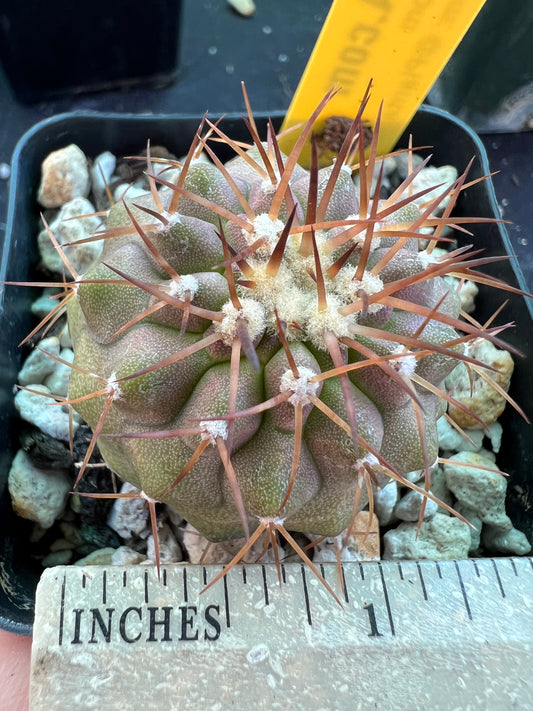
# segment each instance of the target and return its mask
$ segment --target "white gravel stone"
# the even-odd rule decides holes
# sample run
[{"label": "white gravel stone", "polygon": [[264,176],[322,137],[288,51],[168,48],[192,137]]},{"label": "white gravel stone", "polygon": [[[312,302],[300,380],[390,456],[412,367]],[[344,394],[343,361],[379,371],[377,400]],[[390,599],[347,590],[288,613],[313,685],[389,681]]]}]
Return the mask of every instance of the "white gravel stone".
[{"label": "white gravel stone", "polygon": [[473,510],[466,506],[456,503],[454,509],[461,515],[471,524],[470,529],[471,540],[470,553],[474,553],[479,550],[481,543],[481,534],[483,523],[477,514]]},{"label": "white gravel stone", "polygon": [[479,292],[478,285],[469,280],[461,281],[455,277],[447,275],[443,278],[454,292],[458,290],[460,299],[461,307],[466,313],[474,313],[476,304],[475,301]]},{"label": "white gravel stone", "polygon": [[423,481],[425,475],[423,470],[415,470],[404,474],[404,478],[408,481],[412,483],[418,483]]},{"label": "white gravel stone", "polygon": [[147,560],[146,556],[139,552],[138,552],[127,546],[121,546],[116,549],[112,555],[111,562],[112,565],[120,566],[129,565],[136,565]]},{"label": "white gravel stone", "polygon": [[18,380],[19,384],[26,386],[30,384],[43,384],[45,379],[52,374],[58,364],[52,357],[42,352],[42,350],[55,356],[59,356],[60,350],[60,343],[57,337],[54,336],[42,339],[39,344],[39,348],[34,349],[26,359],[18,375]]},{"label": "white gravel stone", "polygon": [[43,567],[53,567],[61,565],[65,565],[69,564],[73,556],[73,550],[59,550],[51,552],[42,559],[42,563]]},{"label": "white gravel stone", "polygon": [[[450,391],[454,398],[464,405],[486,425],[494,424],[505,408],[506,400],[483,378],[471,369],[467,369],[465,363],[460,363],[446,379],[445,386]],[[486,370],[485,375],[496,382],[503,390],[508,391],[514,366],[513,358],[509,352],[495,347],[491,342],[480,338],[466,350],[468,356],[488,365],[496,370]],[[461,428],[479,427],[480,423],[473,416],[450,404],[448,413]]]},{"label": "white gravel stone", "polygon": [[[119,536],[126,540],[140,534],[146,529],[149,516],[149,512],[144,499],[135,497],[136,498],[117,498],[111,510],[107,523]],[[138,492],[138,489],[129,483],[124,481],[119,493],[129,493]]]},{"label": "white gravel stone", "polygon": [[[56,362],[54,371],[44,380],[44,385],[49,388],[50,392],[56,395],[67,396],[71,370],[69,366],[63,363]],[[70,349],[64,349],[59,353],[59,357],[63,360],[72,363],[74,359],[74,352]]]},{"label": "white gravel stone", "polygon": [[[504,476],[496,471],[487,471],[486,468],[495,468],[494,460],[483,453],[463,452],[451,457],[455,465],[445,464],[444,469],[447,485],[460,503],[460,511],[469,511],[482,522],[481,537],[483,544],[487,550],[510,555],[523,555],[532,549],[524,534],[514,528],[511,520],[505,512],[505,502],[507,482]],[[475,466],[461,466],[461,462]]]},{"label": "white gravel stone", "polygon": [[497,421],[487,427],[488,433],[488,437],[490,438],[492,450],[494,453],[498,453],[500,449],[503,432],[503,428],[501,424]]},{"label": "white gravel stone", "polygon": [[484,526],[482,532],[482,540],[486,549],[493,552],[510,556],[517,555],[526,555],[533,549],[524,533],[512,527],[507,531],[500,531],[489,526]]},{"label": "white gravel stone", "polygon": [[[435,186],[440,186],[417,199],[413,202],[419,207],[425,203],[435,199],[454,183],[458,175],[457,169],[454,166],[448,165],[438,167],[432,166],[428,166],[421,171],[414,179],[412,183],[413,194]],[[439,204],[439,214],[445,208],[449,201],[449,195]]]},{"label": "white gravel stone", "polygon": [[65,507],[71,485],[67,477],[62,471],[37,468],[23,450],[19,450],[15,456],[8,477],[8,485],[14,511],[23,518],[29,519],[36,522],[44,529],[50,528],[63,511]]},{"label": "white gravel stone", "polygon": [[[312,559],[315,564],[326,562],[337,562],[337,553],[335,549],[336,540],[338,553],[342,562],[365,561],[380,561],[379,521],[375,513],[369,527],[369,511],[361,511],[356,517],[353,534],[346,539],[346,531],[336,537],[327,537],[315,545],[312,550]],[[312,542],[322,537],[310,535],[308,537]]]},{"label": "white gravel stone", "polygon": [[52,297],[60,292],[58,288],[48,287],[43,289],[41,296],[32,303],[31,309],[31,313],[38,318],[42,319],[52,311],[58,305],[58,300]]},{"label": "white gravel stone", "polygon": [[[446,485],[446,481],[444,473],[440,465],[432,470],[431,477],[431,490],[435,497],[444,503],[450,506],[453,506],[454,500],[449,490]],[[440,504],[438,507],[438,513],[446,515],[450,515]]]},{"label": "white gravel stone", "polygon": [[92,187],[95,192],[104,193],[105,191],[106,184],[109,185],[116,166],[116,156],[109,151],[105,151],[96,157],[90,171]]},{"label": "white gravel stone", "polygon": [[395,507],[393,515],[400,520],[414,522],[419,520],[423,502],[425,499],[426,503],[424,513],[424,520],[432,518],[437,512],[438,506],[435,502],[416,491],[410,490],[402,497]]},{"label": "white gravel stone", "polygon": [[471,542],[469,526],[455,517],[447,516],[437,513],[431,520],[422,522],[419,531],[416,523],[405,522],[384,534],[384,545],[383,560],[396,560],[407,559],[411,560],[424,559],[434,560],[461,559],[467,557]]},{"label": "white gravel stone", "polygon": [[[183,534],[183,545],[190,563],[197,564],[201,561],[205,564],[224,565],[230,562],[246,543],[245,538],[226,541],[219,543],[211,543],[188,523]],[[254,563],[262,555],[264,545],[261,537],[244,556],[241,562],[248,563]],[[274,556],[270,547],[266,554],[260,558],[262,563],[274,563]],[[285,554],[282,548],[278,544],[278,553],[281,559]]]},{"label": "white gravel stone", "polygon": [[250,16],[255,13],[256,8],[253,0],[227,0],[230,6],[231,6],[240,14],[244,16]]},{"label": "white gravel stone", "polygon": [[440,449],[446,452],[471,451],[477,452],[481,449],[485,433],[481,430],[473,430],[469,429],[465,431],[471,441],[470,442],[455,428],[449,423],[445,417],[441,417],[437,422],[439,445]]},{"label": "white gravel stone", "polygon": [[[42,432],[62,441],[69,441],[70,437],[69,420],[69,414],[63,410],[63,406],[57,405],[55,399],[49,396],[51,391],[45,386],[40,384],[31,384],[27,386],[36,392],[21,390],[15,395],[14,403],[22,419],[38,427]],[[72,422],[73,434],[77,431],[80,422],[79,418],[74,417]]]},{"label": "white gravel stone", "polygon": [[[91,202],[84,198],[77,197],[65,204],[50,225],[50,230],[60,245],[73,244],[64,248],[65,255],[78,273],[84,273],[95,260],[100,256],[103,246],[102,240],[76,245],[78,241],[91,237],[101,224],[101,218],[97,216],[91,216],[95,209]],[[56,273],[62,274],[66,268],[58,252],[54,246],[46,229],[39,232],[38,245],[42,261],[47,268]]]},{"label": "white gravel stone", "polygon": [[115,549],[111,547],[105,547],[107,548],[98,549],[92,552],[91,553],[75,562],[74,565],[78,566],[101,565],[111,565],[113,556]]},{"label": "white gravel stone", "polygon": [[[179,544],[176,540],[169,526],[165,524],[158,530],[159,546],[159,557],[162,564],[182,562],[183,558],[183,553]],[[147,540],[147,556],[152,562],[157,562],[155,544],[153,535],[150,535]]]},{"label": "white gravel stone", "polygon": [[399,498],[398,483],[393,480],[374,495],[374,510],[379,520],[381,526],[389,525],[393,519],[393,515],[394,509]]},{"label": "white gravel stone", "polygon": [[113,197],[115,202],[119,202],[124,198],[130,199],[137,198],[142,195],[146,194],[147,190],[145,186],[138,186],[134,184],[124,183],[120,183],[115,189],[113,193]]},{"label": "white gravel stone", "polygon": [[494,469],[498,469],[493,461],[479,453],[467,452],[460,452],[448,458],[453,464],[444,463],[443,468],[448,488],[460,503],[473,511],[483,522],[498,525],[505,515],[505,499],[507,484],[505,477]]},{"label": "white gravel stone", "polygon": [[37,199],[42,206],[48,208],[60,207],[76,197],[86,197],[90,189],[90,179],[87,158],[81,149],[74,144],[50,153],[43,162],[41,172],[41,182],[39,187]]}]

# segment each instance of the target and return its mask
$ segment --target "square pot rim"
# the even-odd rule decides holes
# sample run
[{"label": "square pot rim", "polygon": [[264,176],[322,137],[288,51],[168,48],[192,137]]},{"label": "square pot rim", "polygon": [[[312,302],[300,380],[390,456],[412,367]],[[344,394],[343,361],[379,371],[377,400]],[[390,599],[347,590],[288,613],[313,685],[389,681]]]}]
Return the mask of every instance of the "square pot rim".
[{"label": "square pot rim", "polygon": [[[12,170],[9,187],[8,210],[6,233],[0,264],[0,281],[5,280],[10,260],[11,249],[15,238],[15,222],[18,209],[23,209],[22,204],[27,198],[19,202],[19,195],[21,178],[24,168],[24,155],[31,147],[34,142],[38,142],[42,133],[54,129],[84,120],[99,122],[121,122],[136,121],[149,126],[155,122],[189,122],[198,124],[202,117],[197,113],[173,113],[167,114],[137,113],[120,113],[78,110],[63,113],[44,119],[36,123],[21,136],[14,149],[12,160]],[[486,150],[480,138],[465,122],[446,111],[429,105],[422,105],[415,116],[444,119],[465,133],[474,146],[479,163],[478,167],[484,175],[489,175],[490,171]],[[499,221],[496,225],[502,245],[510,259],[510,264],[519,288],[526,292],[526,284],[504,223]],[[22,623],[12,619],[0,608],[0,628],[21,634],[31,634],[32,623]],[[489,176],[482,184],[485,199],[493,215],[499,215],[499,209],[492,180]],[[285,111],[255,112],[256,121],[268,118],[281,122]],[[224,114],[224,120],[241,123],[242,114],[237,112]],[[0,286],[0,318],[2,317],[5,291],[5,287]],[[529,314],[533,320],[533,305],[529,299],[525,301]],[[219,114],[210,117],[217,119]]]}]

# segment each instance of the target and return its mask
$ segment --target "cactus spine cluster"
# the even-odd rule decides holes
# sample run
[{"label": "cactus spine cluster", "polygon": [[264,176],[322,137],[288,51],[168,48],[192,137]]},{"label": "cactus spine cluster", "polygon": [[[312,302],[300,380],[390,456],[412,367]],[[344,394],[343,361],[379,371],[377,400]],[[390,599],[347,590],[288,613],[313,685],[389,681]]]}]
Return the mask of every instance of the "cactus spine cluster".
[{"label": "cactus spine cluster", "polygon": [[[289,156],[282,155],[271,123],[263,143],[249,111],[250,147],[235,142],[204,118],[175,180],[155,177],[148,150],[147,169],[152,189],[145,196],[113,205],[107,217],[102,258],[81,276],[73,273],[65,301],[75,353],[68,401],[95,431],[80,477],[96,441],[110,469],[142,491],[150,503],[165,501],[211,541],[247,536],[246,550],[264,531],[271,542],[279,533],[303,555],[290,531],[333,537],[350,527],[361,506],[372,505],[373,491],[391,477],[415,489],[404,476],[415,469],[426,471],[426,494],[430,496],[430,470],[438,455],[436,423],[454,397],[443,390],[443,381],[458,363],[474,364],[466,345],[480,336],[496,340],[492,332],[460,319],[460,298],[443,277],[490,281],[475,270],[484,260],[462,247],[437,258],[433,252],[447,226],[461,223],[450,215],[467,175],[419,208],[414,202],[429,191],[413,192],[415,169],[389,198],[379,199],[380,177],[372,199],[369,185],[382,160],[377,155],[378,124],[365,158],[362,104],[332,165],[319,169],[315,141],[309,171],[298,165],[299,154],[329,96],[321,102]],[[224,165],[217,158],[211,138],[223,139],[237,154]],[[429,245],[421,251],[422,229],[434,228]],[[359,172],[359,191],[352,179]]]}]

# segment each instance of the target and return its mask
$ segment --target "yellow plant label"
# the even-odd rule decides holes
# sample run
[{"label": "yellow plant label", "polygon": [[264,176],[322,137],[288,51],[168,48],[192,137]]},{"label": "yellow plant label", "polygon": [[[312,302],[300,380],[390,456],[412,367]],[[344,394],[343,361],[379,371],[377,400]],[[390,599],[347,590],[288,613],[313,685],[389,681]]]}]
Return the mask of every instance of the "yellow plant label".
[{"label": "yellow plant label", "polygon": [[[372,94],[363,118],[373,125],[382,99],[383,111],[378,150],[383,153],[392,149],[486,0],[334,0],[324,25],[287,113],[282,129],[289,128],[306,120],[331,87],[341,88],[320,115],[317,125],[318,132],[326,118],[333,116],[354,117],[368,85],[372,79]],[[282,150],[288,153],[299,135],[296,129],[280,139]]]}]

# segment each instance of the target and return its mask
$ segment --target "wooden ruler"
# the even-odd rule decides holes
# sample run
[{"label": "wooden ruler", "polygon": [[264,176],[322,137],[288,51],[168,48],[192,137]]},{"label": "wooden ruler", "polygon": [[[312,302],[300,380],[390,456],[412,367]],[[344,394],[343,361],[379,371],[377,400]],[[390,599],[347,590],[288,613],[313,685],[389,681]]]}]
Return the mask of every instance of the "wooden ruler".
[{"label": "wooden ruler", "polygon": [[321,565],[321,571],[343,601],[343,610],[308,569],[298,563],[283,565],[281,586],[274,565],[238,566],[205,593],[200,593],[219,572],[220,566],[164,566],[159,581],[154,567],[60,567],[46,570],[38,587],[32,656],[31,711],[51,711],[70,708],[130,711],[164,710],[290,710],[419,709],[488,709],[492,711],[531,709],[533,694],[530,653],[533,648],[533,562],[531,558],[343,564],[345,591],[341,589],[335,564]]}]

